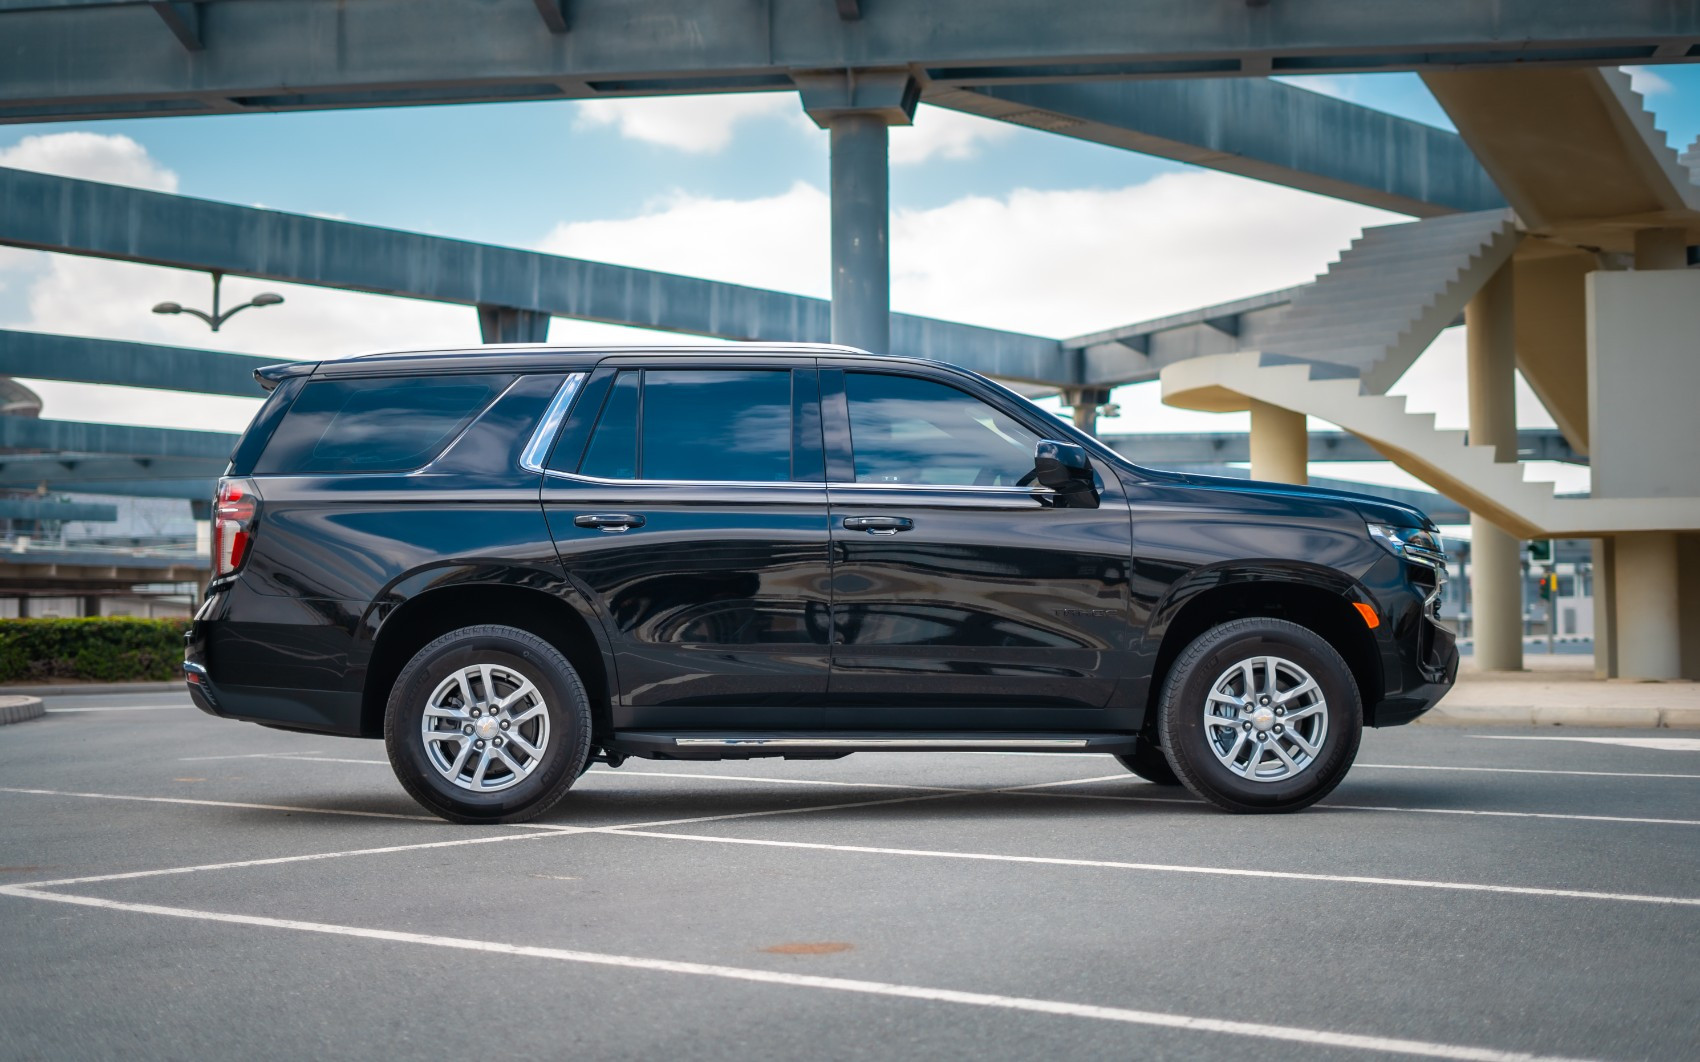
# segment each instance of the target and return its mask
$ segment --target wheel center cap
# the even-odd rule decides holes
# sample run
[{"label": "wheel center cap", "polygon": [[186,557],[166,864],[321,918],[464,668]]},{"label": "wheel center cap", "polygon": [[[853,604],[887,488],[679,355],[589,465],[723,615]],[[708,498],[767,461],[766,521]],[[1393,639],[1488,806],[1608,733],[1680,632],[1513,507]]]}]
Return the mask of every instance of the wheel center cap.
[{"label": "wheel center cap", "polygon": [[1274,725],[1276,717],[1272,709],[1268,707],[1260,707],[1251,714],[1251,721],[1258,731],[1267,731]]},{"label": "wheel center cap", "polygon": [[474,723],[475,733],[479,738],[488,740],[496,735],[499,729],[497,720],[492,717],[486,717]]}]

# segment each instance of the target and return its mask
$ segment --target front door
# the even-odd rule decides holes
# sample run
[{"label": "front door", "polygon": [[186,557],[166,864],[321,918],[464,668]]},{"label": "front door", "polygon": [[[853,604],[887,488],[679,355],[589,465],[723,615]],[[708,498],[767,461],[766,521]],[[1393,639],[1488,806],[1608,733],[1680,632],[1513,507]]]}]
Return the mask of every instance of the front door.
[{"label": "front door", "polygon": [[1033,482],[1035,442],[1056,430],[1033,411],[976,381],[872,367],[821,371],[832,521],[834,642],[831,702],[839,708],[855,708],[869,728],[1098,726],[1132,650],[1127,581],[1131,545],[1129,506],[1112,469],[1099,474],[1097,508],[1062,507],[1056,494]]},{"label": "front door", "polygon": [[744,365],[721,359],[612,359],[594,374],[551,458],[541,497],[564,570],[591,598],[615,646],[618,684],[612,710],[616,728],[770,726],[796,720],[796,705],[818,705],[827,688],[830,634],[827,505],[823,479],[816,374],[808,358],[786,366],[768,360]]}]

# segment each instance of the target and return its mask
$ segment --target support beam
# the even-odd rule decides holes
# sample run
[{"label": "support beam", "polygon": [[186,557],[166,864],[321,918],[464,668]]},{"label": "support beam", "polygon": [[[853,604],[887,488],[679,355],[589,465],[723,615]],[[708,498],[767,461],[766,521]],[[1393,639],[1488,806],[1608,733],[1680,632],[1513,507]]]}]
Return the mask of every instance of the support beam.
[{"label": "support beam", "polygon": [[[1138,463],[1161,468],[1183,465],[1242,463],[1250,461],[1250,434],[1238,432],[1214,433],[1141,433],[1106,437],[1104,441]],[[1384,462],[1386,457],[1356,435],[1338,431],[1316,431],[1308,434],[1308,462]],[[1586,465],[1587,461],[1572,451],[1556,429],[1530,429],[1518,432],[1518,451],[1520,460],[1544,460]]]},{"label": "support beam", "polygon": [[1472,153],[1456,134],[1274,80],[1236,78],[990,86],[928,94],[927,103],[1421,217],[1504,207],[1504,200]]},{"label": "support beam", "polygon": [[[1466,307],[1466,339],[1470,442],[1474,445],[1495,447],[1497,461],[1516,460],[1514,300],[1512,269],[1508,262],[1487,283]],[[1522,671],[1523,587],[1520,540],[1483,517],[1471,514],[1471,609],[1476,663],[1481,669],[1492,671]]]},{"label": "support beam", "polygon": [[533,0],[539,14],[550,34],[566,34],[570,28],[570,15],[568,7],[568,0]]},{"label": "support beam", "polygon": [[71,451],[167,458],[227,459],[239,436],[228,433],[87,423],[19,417],[0,417],[0,450]]},{"label": "support beam", "polygon": [[1073,425],[1087,434],[1096,435],[1099,410],[1110,402],[1110,390],[1106,388],[1081,388],[1066,390],[1062,394],[1063,404],[1071,407]]},{"label": "support beam", "polygon": [[478,316],[482,342],[489,344],[512,343],[542,343],[547,341],[550,319],[546,313],[502,307],[479,305]]},{"label": "support beam", "polygon": [[159,16],[147,5],[121,2],[99,7],[25,0],[0,5],[7,61],[0,69],[0,121],[21,121],[563,98],[787,87],[790,71],[905,66],[942,86],[1112,78],[1240,76],[1548,64],[1614,64],[1688,60],[1700,35],[1700,6],[1668,0],[1498,0],[1433,0],[1420,4],[1342,4],[1335,0],[1175,4],[1174,0],[1076,0],[1043,8],[973,0],[861,3],[853,21],[825,0],[702,4],[697,0],[573,0],[571,46],[540,28],[537,0],[247,0],[207,4],[217,46],[194,53],[159,31]]},{"label": "support beam", "polygon": [[0,519],[67,522],[112,522],[118,519],[116,506],[109,504],[78,502],[53,499],[34,499],[0,498]]},{"label": "support beam", "polygon": [[1675,533],[1641,533],[1621,535],[1616,539],[1615,596],[1619,637],[1616,649],[1619,676],[1639,680],[1667,680],[1682,677],[1682,639],[1678,539]]},{"label": "support beam", "polygon": [[150,5],[182,47],[189,52],[199,52],[205,49],[201,28],[201,3],[184,0],[154,0]]},{"label": "support beam", "polygon": [[1253,400],[1250,406],[1251,425],[1250,440],[1251,477],[1257,480],[1302,484],[1308,483],[1306,415]]},{"label": "support beam", "polygon": [[265,395],[252,376],[256,369],[277,363],[282,359],[198,349],[0,329],[0,375],[25,378],[158,389],[259,398]]},{"label": "support beam", "polygon": [[[497,306],[549,315],[699,335],[782,342],[826,342],[830,335],[830,304],[824,300],[571,258],[234,205],[0,167],[0,244],[450,303]],[[891,353],[951,362],[997,378],[1060,385],[1074,384],[1074,365],[1054,339],[905,315],[890,316]]]}]

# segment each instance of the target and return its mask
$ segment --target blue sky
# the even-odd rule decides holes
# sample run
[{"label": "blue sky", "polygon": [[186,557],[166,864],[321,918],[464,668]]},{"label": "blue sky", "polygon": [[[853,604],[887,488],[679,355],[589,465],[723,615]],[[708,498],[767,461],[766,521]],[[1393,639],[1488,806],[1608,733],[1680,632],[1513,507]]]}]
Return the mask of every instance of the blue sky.
[{"label": "blue sky", "polygon": [[[787,94],[670,101],[512,104],[0,126],[0,164],[27,165],[50,142],[65,158],[59,172],[238,202],[824,295],[827,140]],[[1037,131],[923,108],[913,129],[893,131],[893,306],[902,310],[1062,337],[1304,282],[1325,267],[1364,226],[1403,220],[1395,215]],[[186,318],[158,318],[145,309],[166,296],[194,305],[206,278],[144,267],[0,251],[0,325],[299,357],[476,338],[470,309],[288,287],[285,307],[247,314],[213,337]],[[48,416],[234,430],[250,415],[252,402],[42,383]],[[1291,83],[1444,128],[1448,121],[1415,74],[1288,78]],[[1637,75],[1658,124],[1679,151],[1700,135],[1700,66],[1658,66]],[[1443,425],[1462,423],[1460,343],[1443,336],[1406,379],[1414,408],[1437,410]],[[1126,413],[1109,430],[1240,430],[1244,417],[1169,411],[1148,384],[1117,393]],[[551,339],[593,341],[620,334],[616,329],[557,321]],[[1518,412],[1526,427],[1551,423],[1527,393]],[[236,279],[227,286],[238,298],[260,288]]]}]

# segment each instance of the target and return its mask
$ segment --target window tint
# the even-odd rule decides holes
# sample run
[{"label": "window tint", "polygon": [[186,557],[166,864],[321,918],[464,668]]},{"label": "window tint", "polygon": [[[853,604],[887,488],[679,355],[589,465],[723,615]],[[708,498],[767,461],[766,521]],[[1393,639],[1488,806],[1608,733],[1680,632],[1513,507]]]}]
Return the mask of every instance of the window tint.
[{"label": "window tint", "polygon": [[631,370],[618,373],[578,471],[598,478],[762,482],[791,480],[792,387],[790,370]]},{"label": "window tint", "polygon": [[647,370],[644,379],[641,456],[642,478],[672,480],[785,481],[791,479],[791,373],[787,370]]},{"label": "window tint", "polygon": [[1034,446],[1039,437],[1008,416],[967,393],[947,385],[911,377],[852,372],[845,375],[856,482],[935,485],[1015,486],[1034,469]]},{"label": "window tint", "polygon": [[260,474],[340,473],[413,471],[436,458],[514,379],[507,375],[317,380],[307,383],[272,437],[254,470]]},{"label": "window tint", "polygon": [[623,371],[618,374],[605,402],[579,470],[584,475],[610,479],[636,479],[638,394],[641,375],[638,371]]}]

